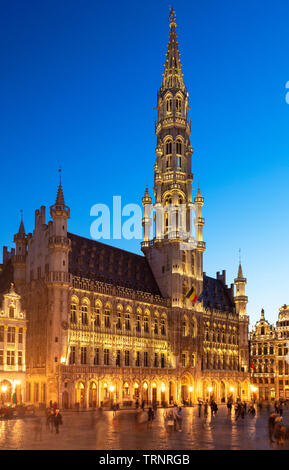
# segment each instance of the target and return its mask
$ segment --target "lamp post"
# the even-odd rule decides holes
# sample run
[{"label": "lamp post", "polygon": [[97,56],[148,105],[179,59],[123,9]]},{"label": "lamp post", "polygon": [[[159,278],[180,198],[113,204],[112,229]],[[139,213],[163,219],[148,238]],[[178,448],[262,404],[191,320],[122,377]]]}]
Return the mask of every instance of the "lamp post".
[{"label": "lamp post", "polygon": [[208,388],[208,389],[210,396],[210,400],[212,397],[211,392],[212,394],[213,389],[210,385]]},{"label": "lamp post", "polygon": [[7,387],[6,385],[2,385],[1,387],[2,397],[2,402],[3,406],[5,404],[5,400],[6,396]]}]

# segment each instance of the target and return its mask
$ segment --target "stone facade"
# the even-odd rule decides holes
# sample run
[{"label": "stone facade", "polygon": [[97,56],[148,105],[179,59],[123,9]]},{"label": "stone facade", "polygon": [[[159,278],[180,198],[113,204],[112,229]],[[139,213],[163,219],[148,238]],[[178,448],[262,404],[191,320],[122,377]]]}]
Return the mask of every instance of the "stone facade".
[{"label": "stone facade", "polygon": [[22,310],[20,296],[15,292],[13,284],[11,284],[10,290],[3,295],[2,307],[0,310],[0,392],[1,404],[12,403],[18,404],[25,401],[26,361],[26,338],[27,322],[25,312]]},{"label": "stone facade", "polygon": [[[141,256],[72,234],[66,230],[71,208],[65,205],[62,187],[60,183],[55,204],[50,208],[51,221],[46,222],[45,206],[35,212],[35,225],[33,233],[26,235],[23,226],[15,236],[16,250],[10,253],[5,249],[1,280],[12,277],[27,312],[29,323],[27,339],[27,400],[36,403],[56,401],[63,407],[79,406],[90,407],[114,400],[121,403],[130,403],[136,400],[150,402],[196,402],[198,398],[226,399],[230,396],[248,399],[250,392],[248,333],[248,317],[246,313],[245,279],[240,265],[237,279],[227,288],[224,270],[215,280],[203,272],[203,254],[206,247],[203,238],[204,221],[202,212],[204,201],[199,188],[193,202],[191,164],[190,123],[188,115],[188,93],[183,81],[177,41],[175,15],[172,9],[170,20],[170,35],[163,82],[158,95],[158,117],[155,131],[157,139],[154,194],[156,212],[162,223],[154,227],[154,237],[150,240],[150,230],[153,225],[150,209],[152,200],[147,189],[142,201],[144,208],[142,250],[145,256]],[[196,208],[196,244],[192,247],[189,233],[191,209]],[[188,293],[193,287],[200,301],[190,300]],[[172,219],[177,219],[177,226],[173,228]],[[164,210],[168,206],[174,207],[172,212]]]},{"label": "stone facade", "polygon": [[260,319],[256,324],[250,335],[251,374],[251,379],[252,383],[255,388],[255,394],[257,398],[268,401],[269,400],[289,399],[289,358],[288,354],[289,342],[289,306],[285,305],[279,309],[278,320],[275,327],[265,320],[264,310],[262,310]]}]

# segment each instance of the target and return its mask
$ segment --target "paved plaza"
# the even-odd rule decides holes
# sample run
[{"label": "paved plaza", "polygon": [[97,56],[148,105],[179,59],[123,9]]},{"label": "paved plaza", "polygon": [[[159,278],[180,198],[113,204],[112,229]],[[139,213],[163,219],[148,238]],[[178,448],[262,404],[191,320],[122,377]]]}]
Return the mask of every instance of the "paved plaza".
[{"label": "paved plaza", "polygon": [[[269,445],[268,432],[268,411],[264,409],[253,418],[247,414],[243,421],[240,417],[236,422],[234,414],[228,418],[226,406],[220,405],[217,418],[209,416],[206,422],[203,417],[199,418],[197,406],[183,409],[183,424],[181,432],[173,430],[169,432],[164,423],[164,409],[159,409],[151,428],[148,428],[147,423],[139,424],[135,419],[136,410],[120,410],[114,419],[112,411],[103,411],[101,416],[91,411],[84,411],[80,412],[70,411],[63,412],[63,424],[58,435],[46,428],[46,420],[43,412],[41,416],[42,432],[35,434],[35,426],[38,418],[28,417],[24,419],[4,420],[0,421],[0,450],[28,449],[35,449],[68,450],[72,449],[87,450],[99,449],[104,450],[150,450],[180,450],[191,449],[208,450],[215,449],[226,450],[230,449],[234,450],[247,449],[253,450],[272,449],[278,449],[277,444]],[[285,409],[283,416],[284,424],[289,426],[289,410]],[[289,449],[289,443],[286,442],[282,449]]]}]

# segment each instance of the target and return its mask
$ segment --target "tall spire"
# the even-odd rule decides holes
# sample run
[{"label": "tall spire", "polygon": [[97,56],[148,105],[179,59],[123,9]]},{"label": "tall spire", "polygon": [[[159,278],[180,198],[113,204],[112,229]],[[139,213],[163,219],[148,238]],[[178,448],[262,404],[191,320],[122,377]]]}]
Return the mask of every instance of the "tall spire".
[{"label": "tall spire", "polygon": [[163,76],[163,82],[162,84],[163,88],[179,88],[183,90],[185,86],[183,82],[183,75],[181,67],[180,56],[177,39],[176,28],[176,15],[175,10],[171,7],[169,18],[169,22],[170,30],[168,48],[166,56],[165,68]]},{"label": "tall spire", "polygon": [[59,179],[60,177],[59,184],[57,193],[56,204],[58,206],[65,206],[63,191],[62,187],[61,178],[61,167],[59,170]]}]

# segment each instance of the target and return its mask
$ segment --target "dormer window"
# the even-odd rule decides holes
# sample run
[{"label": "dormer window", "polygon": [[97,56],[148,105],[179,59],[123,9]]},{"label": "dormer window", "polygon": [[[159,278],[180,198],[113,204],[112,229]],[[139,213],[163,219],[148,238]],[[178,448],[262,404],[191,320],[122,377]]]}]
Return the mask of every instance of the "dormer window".
[{"label": "dormer window", "polygon": [[10,307],[9,310],[9,318],[14,318],[14,307]]}]

